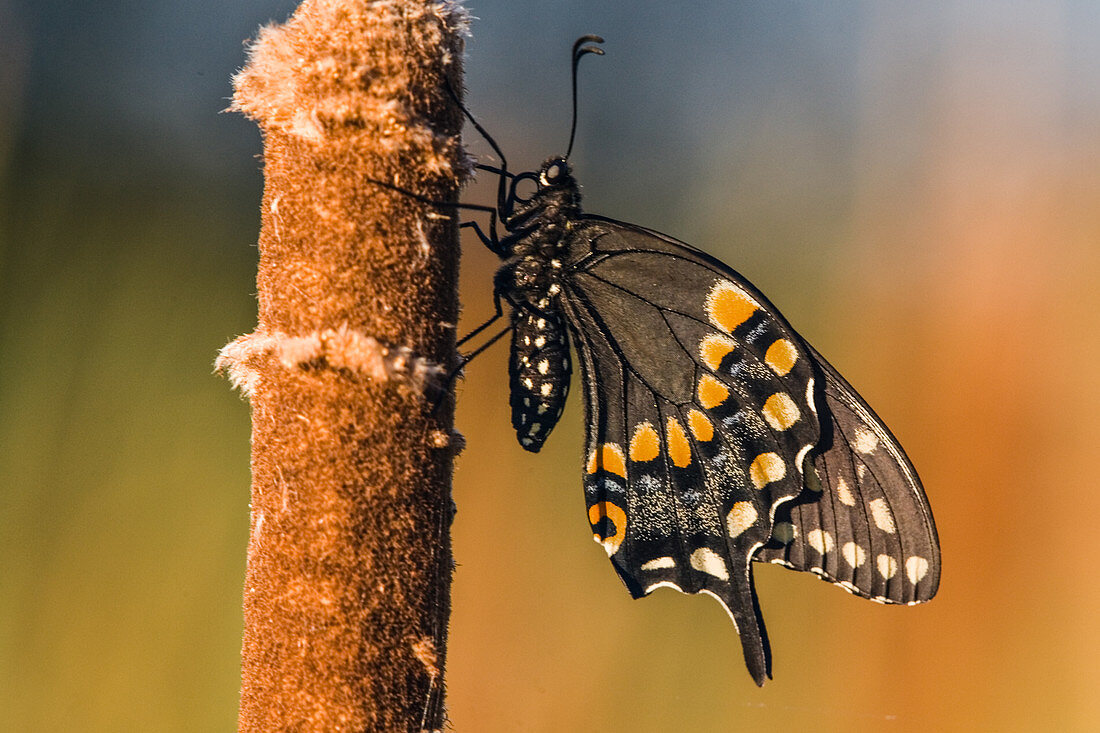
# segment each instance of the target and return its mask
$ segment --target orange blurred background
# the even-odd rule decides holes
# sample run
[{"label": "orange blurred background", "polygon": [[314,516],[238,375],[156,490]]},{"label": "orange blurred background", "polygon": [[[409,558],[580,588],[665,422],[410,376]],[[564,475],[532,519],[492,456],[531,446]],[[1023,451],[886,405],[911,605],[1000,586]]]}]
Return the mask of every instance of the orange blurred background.
[{"label": "orange blurred background", "polygon": [[[889,608],[862,601],[808,575],[763,566],[756,578],[774,650],[775,680],[759,691],[745,672],[736,635],[717,603],[668,591],[632,602],[590,534],[581,493],[581,411],[578,392],[540,455],[522,452],[509,426],[504,346],[471,363],[459,391],[459,427],[469,441],[456,475],[455,586],[448,675],[450,720],[458,731],[873,730],[1100,730],[1100,545],[1087,538],[1100,504],[1093,467],[1100,441],[1100,35],[1100,6],[1076,2],[861,4],[757,0],[734,3],[536,3],[469,0],[474,21],[466,65],[470,106],[518,166],[530,167],[563,148],[569,133],[568,47],[582,32],[603,34],[607,56],[583,61],[576,164],[588,210],[661,230],[716,254],[753,281],[867,398],[900,438],[924,479],[939,527],[945,565],[939,596],[925,607]],[[253,327],[260,143],[254,125],[236,115],[221,115],[245,40],[267,19],[284,19],[295,3],[246,0],[215,10],[156,1],[126,7],[0,0],[0,728],[21,731],[230,730],[235,722],[248,489],[248,407],[210,369],[217,348]],[[463,243],[464,328],[488,317],[494,258],[472,239]],[[489,200],[486,181],[470,186],[469,200]],[[471,152],[490,152],[470,131]]]}]

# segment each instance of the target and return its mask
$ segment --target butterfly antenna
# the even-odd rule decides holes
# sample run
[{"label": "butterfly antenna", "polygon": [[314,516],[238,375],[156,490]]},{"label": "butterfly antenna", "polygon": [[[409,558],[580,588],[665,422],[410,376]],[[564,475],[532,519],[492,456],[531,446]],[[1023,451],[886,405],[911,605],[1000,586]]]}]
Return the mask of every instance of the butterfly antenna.
[{"label": "butterfly antenna", "polygon": [[568,146],[565,158],[568,159],[574,143],[577,121],[577,81],[579,60],[586,54],[604,55],[603,49],[595,45],[583,45],[590,42],[596,44],[605,42],[603,38],[595,35],[583,35],[574,42],[572,50],[572,105],[573,109],[571,129]]}]

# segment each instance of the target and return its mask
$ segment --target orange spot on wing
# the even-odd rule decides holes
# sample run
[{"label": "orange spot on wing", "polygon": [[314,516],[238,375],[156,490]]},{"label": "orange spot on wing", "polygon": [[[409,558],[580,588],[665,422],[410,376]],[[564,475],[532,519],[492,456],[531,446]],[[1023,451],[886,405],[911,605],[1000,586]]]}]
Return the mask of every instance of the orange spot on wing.
[{"label": "orange spot on wing", "polygon": [[757,304],[745,293],[729,281],[719,280],[715,284],[708,295],[706,301],[706,310],[711,323],[727,332],[731,332],[751,317],[758,308]]},{"label": "orange spot on wing", "polygon": [[713,439],[714,433],[713,425],[709,419],[701,412],[695,409],[690,409],[688,416],[689,427],[692,433],[697,440],[704,442],[708,442]]},{"label": "orange spot on wing", "polygon": [[655,459],[659,454],[659,435],[649,422],[645,422],[636,426],[629,448],[629,458],[635,462],[646,462]]},{"label": "orange spot on wing", "polygon": [[717,371],[725,357],[732,352],[736,344],[733,340],[721,335],[711,334],[704,338],[699,344],[699,355],[704,364],[713,371]]},{"label": "orange spot on wing", "polygon": [[666,434],[669,455],[674,465],[681,468],[687,467],[691,462],[691,453],[690,446],[683,428],[676,418],[670,416],[667,421]]},{"label": "orange spot on wing", "polygon": [[793,343],[785,339],[778,339],[770,345],[765,354],[765,362],[778,376],[784,376],[790,372],[798,358],[798,353]]},{"label": "orange spot on wing", "polygon": [[603,545],[609,556],[614,554],[618,549],[624,539],[627,520],[625,511],[613,503],[604,501],[595,503],[589,507],[588,513],[591,526],[595,529],[605,517],[611,524],[614,531],[608,535],[604,535],[594,532],[594,540]]},{"label": "orange spot on wing", "polygon": [[765,402],[762,408],[762,413],[765,419],[772,428],[779,431],[788,430],[800,417],[800,411],[789,395],[779,392],[769,397]]},{"label": "orange spot on wing", "polygon": [[710,375],[704,374],[699,380],[697,392],[699,401],[702,406],[707,409],[712,409],[722,404],[729,396],[729,388]]},{"label": "orange spot on wing", "polygon": [[613,443],[608,443],[598,447],[589,456],[586,467],[588,473],[595,473],[601,468],[606,471],[616,474],[625,479],[626,475],[625,461],[621,447]]}]

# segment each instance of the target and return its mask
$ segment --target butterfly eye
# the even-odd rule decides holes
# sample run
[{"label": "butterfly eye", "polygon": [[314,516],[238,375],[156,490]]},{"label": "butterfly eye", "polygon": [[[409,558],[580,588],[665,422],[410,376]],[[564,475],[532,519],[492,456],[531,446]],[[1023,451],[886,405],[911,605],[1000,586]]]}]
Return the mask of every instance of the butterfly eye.
[{"label": "butterfly eye", "polygon": [[566,177],[566,167],[564,161],[559,160],[555,160],[547,164],[540,177],[540,182],[546,185],[554,185],[559,183]]}]

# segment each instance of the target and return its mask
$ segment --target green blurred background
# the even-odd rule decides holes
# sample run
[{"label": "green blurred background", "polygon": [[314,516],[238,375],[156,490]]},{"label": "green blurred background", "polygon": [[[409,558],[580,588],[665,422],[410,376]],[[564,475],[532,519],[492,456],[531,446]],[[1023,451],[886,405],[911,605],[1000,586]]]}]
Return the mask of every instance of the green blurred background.
[{"label": "green blurred background", "polygon": [[[458,424],[468,441],[456,478],[454,611],[448,675],[450,718],[458,731],[981,730],[1100,730],[1100,543],[1091,536],[1100,507],[1095,466],[1100,444],[1100,41],[1100,4],[1079,0],[895,3],[738,1],[701,3],[468,0],[474,21],[466,65],[470,105],[517,165],[531,166],[563,148],[568,134],[568,44],[582,32],[604,34],[608,56],[584,61],[576,164],[590,211],[643,224],[704,247],[750,277],[867,397],[900,437],[923,476],[938,522],[945,560],[940,596],[926,607],[898,609],[869,604],[811,577],[767,566],[756,574],[775,654],[775,681],[758,691],[744,671],[737,637],[717,603],[664,590],[643,602],[630,601],[587,527],[580,484],[581,410],[575,399],[541,455],[522,452],[509,428],[503,346],[477,359],[460,388]],[[0,731],[224,731],[236,726],[241,591],[248,528],[248,407],[211,368],[218,347],[253,328],[260,142],[255,125],[225,109],[232,75],[259,23],[286,18],[293,1],[92,3],[0,0]],[[463,262],[464,327],[489,315],[493,258],[470,239]],[[484,181],[468,196],[487,199]]]}]

